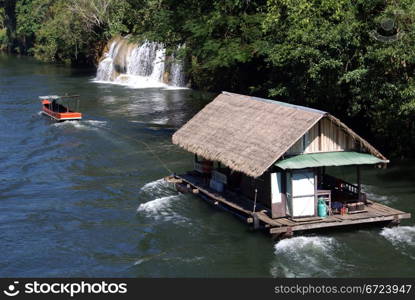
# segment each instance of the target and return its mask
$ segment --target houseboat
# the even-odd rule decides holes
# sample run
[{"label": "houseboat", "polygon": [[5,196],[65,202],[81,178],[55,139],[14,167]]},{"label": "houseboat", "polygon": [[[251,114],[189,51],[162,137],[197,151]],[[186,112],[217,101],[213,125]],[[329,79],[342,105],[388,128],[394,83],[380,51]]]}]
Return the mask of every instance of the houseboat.
[{"label": "houseboat", "polygon": [[40,96],[39,99],[41,100],[42,108],[42,113],[48,116],[56,121],[79,120],[83,119],[82,118],[82,114],[78,112],[79,106],[79,96],[63,96],[52,95],[48,96]]},{"label": "houseboat", "polygon": [[[242,95],[227,92],[223,92],[205,107],[174,134],[172,138],[173,143],[194,154],[194,169],[184,174],[166,177],[167,181],[173,183],[178,191],[193,193],[206,201],[239,217],[256,229],[262,229],[277,238],[289,237],[296,233],[312,230],[362,224],[395,225],[399,224],[400,220],[410,218],[410,214],[392,208],[368,198],[361,188],[360,167],[369,165],[385,167],[389,160],[365,140],[338,119],[326,112],[306,107],[270,100]],[[326,167],[354,166],[356,173],[356,179],[354,184],[328,174]]]}]

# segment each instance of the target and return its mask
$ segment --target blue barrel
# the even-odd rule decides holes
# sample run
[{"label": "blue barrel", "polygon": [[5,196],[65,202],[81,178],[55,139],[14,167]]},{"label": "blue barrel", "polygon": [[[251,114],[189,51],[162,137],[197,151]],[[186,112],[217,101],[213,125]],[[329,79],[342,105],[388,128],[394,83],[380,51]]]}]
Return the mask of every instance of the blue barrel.
[{"label": "blue barrel", "polygon": [[318,201],[318,207],[317,205],[318,211],[318,216],[321,217],[327,217],[327,209],[324,199],[321,199],[321,197]]}]

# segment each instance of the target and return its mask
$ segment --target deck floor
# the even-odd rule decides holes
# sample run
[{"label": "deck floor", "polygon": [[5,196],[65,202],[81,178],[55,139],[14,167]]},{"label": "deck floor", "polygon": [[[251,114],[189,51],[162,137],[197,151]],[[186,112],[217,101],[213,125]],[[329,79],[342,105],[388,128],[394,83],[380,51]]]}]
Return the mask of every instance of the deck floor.
[{"label": "deck floor", "polygon": [[272,219],[269,209],[258,203],[254,213],[254,203],[249,199],[232,192],[218,193],[211,189],[203,181],[201,177],[188,174],[184,175],[179,175],[165,179],[168,181],[184,185],[194,192],[206,197],[215,203],[219,203],[226,206],[231,209],[236,211],[246,218],[247,223],[260,222],[263,227],[267,229],[270,233],[275,235],[289,233],[296,231],[303,231],[331,227],[390,221],[394,221],[398,222],[402,219],[409,219],[411,215],[371,200],[369,200],[364,212],[342,215],[335,214],[324,218],[317,217],[294,219],[286,217],[282,218]]}]

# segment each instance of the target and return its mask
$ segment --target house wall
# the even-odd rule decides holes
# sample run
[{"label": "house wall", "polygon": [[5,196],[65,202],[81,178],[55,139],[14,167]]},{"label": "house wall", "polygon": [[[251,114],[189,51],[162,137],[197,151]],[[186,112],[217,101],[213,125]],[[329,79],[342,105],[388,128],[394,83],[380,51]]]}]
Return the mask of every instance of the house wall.
[{"label": "house wall", "polygon": [[356,149],[356,144],[353,138],[341,128],[328,119],[327,118],[323,118],[315,125],[301,138],[286,152],[286,155],[295,155],[307,153],[329,152],[338,151],[350,151]]},{"label": "house wall", "polygon": [[253,201],[255,200],[255,189],[257,189],[257,203],[260,203],[266,207],[271,209],[271,181],[269,172],[265,172],[261,177],[255,179],[244,174],[242,174],[240,186],[240,190],[243,195]]}]

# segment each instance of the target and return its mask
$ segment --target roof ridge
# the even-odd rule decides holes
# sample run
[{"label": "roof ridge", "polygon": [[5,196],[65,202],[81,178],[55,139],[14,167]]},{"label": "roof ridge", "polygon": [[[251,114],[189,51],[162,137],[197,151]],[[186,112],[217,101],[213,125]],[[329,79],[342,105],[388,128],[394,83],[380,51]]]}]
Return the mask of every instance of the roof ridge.
[{"label": "roof ridge", "polygon": [[262,98],[253,96],[243,95],[241,94],[224,91],[222,91],[222,94],[233,96],[239,96],[247,98],[254,100],[268,103],[276,105],[279,105],[296,109],[299,109],[305,111],[312,112],[324,115],[328,113],[327,112],[320,110],[304,106],[297,105],[275,100]]}]

